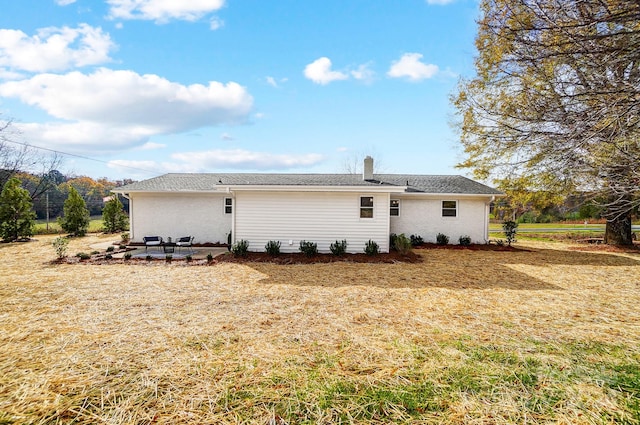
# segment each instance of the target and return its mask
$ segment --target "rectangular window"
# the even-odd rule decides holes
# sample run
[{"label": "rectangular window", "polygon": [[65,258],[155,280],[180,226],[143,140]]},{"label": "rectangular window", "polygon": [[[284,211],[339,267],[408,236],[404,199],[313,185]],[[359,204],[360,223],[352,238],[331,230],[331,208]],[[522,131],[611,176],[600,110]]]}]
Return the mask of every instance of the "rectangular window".
[{"label": "rectangular window", "polygon": [[457,201],[442,201],[442,216],[445,217],[456,217],[457,215]]},{"label": "rectangular window", "polygon": [[390,199],[390,216],[399,216],[400,202],[399,200]]},{"label": "rectangular window", "polygon": [[232,207],[233,203],[232,202],[232,198],[224,198],[224,208],[225,214],[231,214],[232,212]]},{"label": "rectangular window", "polygon": [[365,196],[367,197],[364,196],[360,197],[360,218],[373,218],[373,208],[374,204],[373,197]]}]

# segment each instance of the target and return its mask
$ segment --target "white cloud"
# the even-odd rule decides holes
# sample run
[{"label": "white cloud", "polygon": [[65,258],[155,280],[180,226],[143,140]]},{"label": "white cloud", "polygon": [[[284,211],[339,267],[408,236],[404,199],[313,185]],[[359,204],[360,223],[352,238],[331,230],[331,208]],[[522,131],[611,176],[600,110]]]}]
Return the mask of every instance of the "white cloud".
[{"label": "white cloud", "polygon": [[353,78],[357,80],[363,81],[367,83],[371,83],[374,79],[375,73],[374,71],[370,69],[370,63],[360,65],[357,69],[350,72]]},{"label": "white cloud", "polygon": [[336,150],[336,151],[341,153],[349,151],[349,148],[345,147],[338,147]]},{"label": "white cloud", "polygon": [[31,72],[59,71],[77,67],[100,64],[110,61],[109,53],[116,47],[108,34],[103,32],[101,28],[95,28],[82,23],[78,28],[58,27],[45,28],[38,30],[37,34],[31,37],[19,30],[0,29],[0,67]]},{"label": "white cloud", "polygon": [[332,64],[330,59],[326,57],[322,57],[305,66],[304,74],[306,78],[317,84],[325,85],[331,82],[339,80],[345,80],[349,78],[348,74],[337,71],[332,71],[331,68]]},{"label": "white cloud", "polygon": [[418,81],[430,78],[436,75],[439,69],[437,65],[422,63],[420,60],[424,55],[417,53],[406,53],[398,61],[394,61],[387,74],[389,77],[396,78],[407,78],[412,81]]},{"label": "white cloud", "polygon": [[318,164],[324,160],[324,156],[319,154],[308,154],[298,155],[276,154],[264,152],[256,152],[239,149],[234,149],[230,150],[216,150],[193,152],[176,153],[172,155],[172,158],[186,164],[189,164],[199,171],[204,171],[219,168],[250,169],[266,170],[299,168],[303,167],[307,167]]},{"label": "white cloud", "polygon": [[126,19],[130,19],[153,20],[160,23],[167,22],[173,19],[191,21],[195,21],[212,12],[220,9],[224,6],[225,0],[190,0],[186,1],[166,0],[106,0],[110,7],[109,15],[111,18]]},{"label": "white cloud", "polygon": [[144,143],[153,135],[176,133],[219,124],[238,124],[246,121],[253,107],[253,99],[245,88],[234,82],[224,84],[213,81],[207,85],[195,84],[187,86],[167,80],[156,75],[140,75],[131,71],[115,71],[107,69],[100,69],[88,75],[75,71],[64,75],[41,74],[26,80],[6,82],[0,85],[0,97],[17,98],[26,104],[37,107],[61,121],[43,124],[22,124],[23,130],[28,133],[33,144],[37,146],[41,142],[55,145],[89,149],[109,149],[138,146]]},{"label": "white cloud", "polygon": [[221,19],[217,17],[213,17],[210,21],[210,29],[214,31],[219,29],[223,27],[224,25],[224,21]]},{"label": "white cloud", "polygon": [[110,168],[123,170],[128,167],[146,170],[153,170],[158,173],[165,172],[210,172],[216,169],[261,170],[283,170],[313,166],[323,161],[325,157],[319,154],[290,155],[248,151],[239,149],[232,150],[218,150],[178,153],[172,155],[173,162],[165,161],[158,162],[154,161],[114,160],[107,163]]},{"label": "white cloud", "polygon": [[426,0],[427,4],[434,5],[446,5],[454,2],[456,0]]},{"label": "white cloud", "polygon": [[76,0],[55,0],[56,3],[61,6],[64,6],[72,4],[76,2]]},{"label": "white cloud", "polygon": [[165,148],[168,145],[152,142],[148,142],[143,145],[139,147],[139,150],[156,150]]},{"label": "white cloud", "polygon": [[271,85],[273,87],[277,88],[278,86],[277,82],[276,82],[275,78],[271,77],[272,76],[267,76],[266,79],[267,84]]}]

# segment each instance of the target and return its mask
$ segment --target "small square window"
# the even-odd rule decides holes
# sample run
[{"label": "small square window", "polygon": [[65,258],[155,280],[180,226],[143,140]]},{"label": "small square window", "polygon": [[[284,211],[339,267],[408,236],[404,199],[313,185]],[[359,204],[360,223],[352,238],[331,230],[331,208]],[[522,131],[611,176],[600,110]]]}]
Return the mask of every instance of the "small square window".
[{"label": "small square window", "polygon": [[399,216],[400,202],[399,200],[390,199],[390,216]]},{"label": "small square window", "polygon": [[456,217],[457,215],[457,201],[442,201],[442,216],[445,217]]},{"label": "small square window", "polygon": [[373,197],[360,197],[360,218],[373,218],[373,208],[374,204]]},{"label": "small square window", "polygon": [[225,198],[224,201],[224,206],[225,214],[231,214],[232,212],[232,207],[233,203],[232,198]]}]

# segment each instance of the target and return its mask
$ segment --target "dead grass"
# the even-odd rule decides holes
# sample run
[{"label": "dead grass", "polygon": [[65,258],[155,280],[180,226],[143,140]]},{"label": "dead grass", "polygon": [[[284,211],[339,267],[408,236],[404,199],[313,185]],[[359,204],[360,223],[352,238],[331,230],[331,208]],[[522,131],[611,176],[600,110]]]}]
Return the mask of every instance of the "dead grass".
[{"label": "dead grass", "polygon": [[[44,423],[115,424],[236,423],[290,424],[297,423],[640,423],[640,255],[636,253],[576,252],[559,243],[529,243],[527,252],[420,250],[422,263],[281,265],[264,263],[184,266],[182,262],[143,264],[92,265],[50,264],[55,255],[50,243],[53,237],[41,236],[37,242],[0,245],[0,424]],[[69,252],[90,252],[89,245],[105,238],[94,235],[72,241]]]}]

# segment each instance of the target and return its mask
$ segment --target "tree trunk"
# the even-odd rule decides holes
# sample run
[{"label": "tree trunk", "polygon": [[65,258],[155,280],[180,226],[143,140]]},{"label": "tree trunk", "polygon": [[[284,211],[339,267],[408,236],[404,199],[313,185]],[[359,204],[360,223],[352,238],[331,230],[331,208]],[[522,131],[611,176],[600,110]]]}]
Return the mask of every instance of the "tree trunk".
[{"label": "tree trunk", "polygon": [[631,219],[630,215],[622,215],[613,219],[607,220],[604,241],[605,244],[625,246],[633,245],[632,234]]}]

